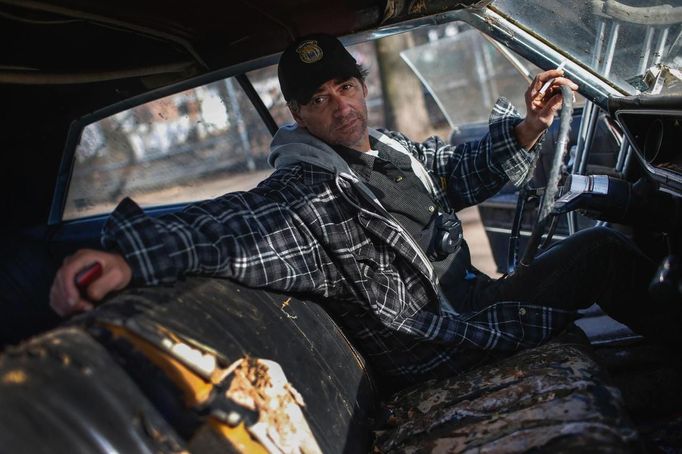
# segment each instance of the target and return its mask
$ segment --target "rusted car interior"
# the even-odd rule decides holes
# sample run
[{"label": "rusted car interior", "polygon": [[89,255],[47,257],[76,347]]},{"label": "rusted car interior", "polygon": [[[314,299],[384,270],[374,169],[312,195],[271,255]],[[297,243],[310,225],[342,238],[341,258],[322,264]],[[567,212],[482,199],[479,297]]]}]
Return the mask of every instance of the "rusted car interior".
[{"label": "rusted car interior", "polygon": [[[246,287],[222,278],[190,277],[171,287],[131,288],[112,297],[90,312],[62,321],[48,307],[50,281],[64,257],[83,247],[98,247],[100,230],[115,201],[132,191],[164,196],[144,206],[151,215],[179,210],[189,202],[164,186],[177,178],[169,166],[184,167],[193,177],[211,175],[214,184],[220,171],[234,165],[260,176],[269,138],[288,117],[275,110],[277,93],[267,77],[282,50],[299,36],[320,31],[335,34],[349,47],[410,31],[461,23],[443,34],[470,32],[498,50],[524,76],[531,74],[520,58],[543,70],[565,64],[566,74],[580,86],[580,104],[566,109],[549,132],[532,184],[519,192],[510,186],[479,207],[499,273],[508,272],[546,245],[592,225],[608,225],[638,239],[661,266],[650,287],[651,296],[669,304],[682,304],[682,149],[682,5],[679,1],[591,0],[578,7],[567,1],[457,0],[286,0],[105,3],[76,0],[0,0],[0,33],[5,44],[0,55],[0,98],[3,102],[2,129],[0,277],[0,447],[9,452],[484,452],[682,452],[682,400],[678,388],[682,373],[681,354],[645,340],[592,308],[563,335],[547,344],[448,379],[401,390],[379,381],[361,354],[316,301]],[[475,121],[456,122],[439,94],[439,83],[420,70],[420,58],[431,54],[420,48],[403,56],[448,119],[453,144],[478,137],[485,125]],[[607,176],[625,181],[641,193],[636,211],[593,202]],[[152,118],[173,115],[174,143],[158,139]],[[194,121],[197,108],[207,112],[218,103],[223,113]],[[185,190],[198,198],[211,194],[188,180]],[[114,157],[102,137],[124,144]],[[188,100],[168,108],[168,98],[185,93]],[[236,152],[256,143],[262,146],[262,154]],[[149,173],[156,162],[164,162],[160,178]],[[235,135],[227,141],[221,132],[232,122]],[[567,38],[563,43],[551,42],[552,31]],[[468,35],[454,44],[468,47]],[[192,167],[200,156],[205,166]]]}]

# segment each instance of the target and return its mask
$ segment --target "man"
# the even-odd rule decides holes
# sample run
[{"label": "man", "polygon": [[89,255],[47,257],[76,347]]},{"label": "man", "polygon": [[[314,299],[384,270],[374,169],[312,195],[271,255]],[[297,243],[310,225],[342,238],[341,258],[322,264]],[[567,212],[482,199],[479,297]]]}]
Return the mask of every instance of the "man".
[{"label": "man", "polygon": [[[645,279],[621,286],[611,275],[645,276],[650,266],[623,238],[603,228],[577,235],[539,259],[527,272],[496,281],[473,269],[454,211],[481,202],[499,190],[508,180],[520,185],[530,177],[539,141],[561,105],[559,86],[578,87],[556,70],[540,73],[526,92],[527,115],[523,120],[506,100],[499,100],[492,111],[489,134],[478,142],[452,147],[436,137],[418,144],[398,133],[368,129],[364,74],[338,40],[328,35],[312,35],[297,41],[282,54],[279,66],[280,85],[297,125],[281,128],[273,139],[270,161],[278,170],[252,191],[230,194],[188,206],[182,213],[151,219],[132,201],[125,198],[112,214],[103,231],[102,243],[109,252],[82,250],[66,260],[56,277],[51,292],[51,305],[61,315],[86,310],[110,292],[134,285],[169,284],[187,273],[229,277],[250,286],[307,295],[324,306],[379,373],[401,387],[428,378],[454,374],[490,357],[541,343],[575,319],[575,310],[598,301],[628,323],[637,298],[645,296]],[[103,265],[103,275],[87,288],[87,299],[81,298],[73,282],[77,272],[94,261]],[[550,88],[543,96],[539,89],[549,80]]]}]

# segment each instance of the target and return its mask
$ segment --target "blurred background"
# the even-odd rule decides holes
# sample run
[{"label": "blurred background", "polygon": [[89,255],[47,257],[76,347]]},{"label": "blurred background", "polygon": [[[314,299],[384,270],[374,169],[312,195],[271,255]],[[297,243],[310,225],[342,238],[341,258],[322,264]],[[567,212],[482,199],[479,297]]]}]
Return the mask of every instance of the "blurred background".
[{"label": "blurred background", "polygon": [[[123,197],[129,196],[145,207],[182,203],[215,197],[224,193],[252,188],[271,173],[267,160],[271,135],[236,80],[228,78],[137,106],[91,124],[83,130],[77,152],[64,218],[73,219],[106,213],[112,210]],[[527,62],[514,66],[478,32],[464,24],[453,23],[419,30],[349,47],[358,63],[367,69],[369,125],[400,131],[417,142],[435,134],[448,141],[452,133],[464,125],[485,124],[491,108],[498,96],[508,97],[522,110],[524,92],[528,83],[523,74],[538,71]],[[248,73],[248,77],[278,125],[294,123],[279,89],[276,65]],[[488,274],[496,274],[486,237],[475,209],[467,209],[460,213],[475,265]]]}]

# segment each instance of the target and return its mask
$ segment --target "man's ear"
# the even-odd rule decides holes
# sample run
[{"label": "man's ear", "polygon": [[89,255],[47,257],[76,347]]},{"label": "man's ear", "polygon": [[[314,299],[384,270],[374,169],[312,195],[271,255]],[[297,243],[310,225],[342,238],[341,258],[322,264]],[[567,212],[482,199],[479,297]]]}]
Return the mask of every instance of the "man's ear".
[{"label": "man's ear", "polygon": [[368,93],[368,89],[366,84],[364,80],[361,81],[361,82],[363,90],[363,97],[366,98]]}]

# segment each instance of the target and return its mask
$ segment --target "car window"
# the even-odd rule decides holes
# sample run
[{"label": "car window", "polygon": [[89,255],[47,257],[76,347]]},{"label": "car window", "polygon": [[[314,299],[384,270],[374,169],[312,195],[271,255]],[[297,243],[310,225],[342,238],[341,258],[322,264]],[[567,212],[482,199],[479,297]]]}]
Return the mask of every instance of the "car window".
[{"label": "car window", "polygon": [[[462,22],[431,29],[428,34],[428,42],[402,51],[401,56],[419,78],[446,117],[451,128],[457,128],[470,123],[487,123],[492,108],[498,97],[504,97],[510,100],[522,115],[525,115],[525,92],[532,78],[542,70],[522,57],[504,48],[504,53],[481,33]],[[574,105],[579,106],[584,105],[584,98],[578,94]]]},{"label": "car window", "polygon": [[[435,36],[428,42],[404,51],[400,54],[422,81],[441,108],[452,127],[468,123],[487,122],[493,105],[499,96],[506,97],[525,115],[524,93],[529,83],[520,72],[492,45],[477,31],[464,24],[458,24],[457,29],[450,31],[446,28],[443,36]],[[527,73],[534,75],[541,70],[522,58],[516,57]]]},{"label": "car window", "polygon": [[137,106],[88,125],[83,129],[76,153],[63,219],[67,220],[110,212],[123,197],[129,196],[145,207],[182,203],[211,198],[227,192],[252,188],[273,171],[266,162],[271,135],[235,79],[229,78]]},{"label": "car window", "polygon": [[247,76],[263,103],[269,110],[272,117],[277,125],[293,124],[294,120],[287,106],[280,89],[277,72],[277,64],[266,67],[249,72]]}]

